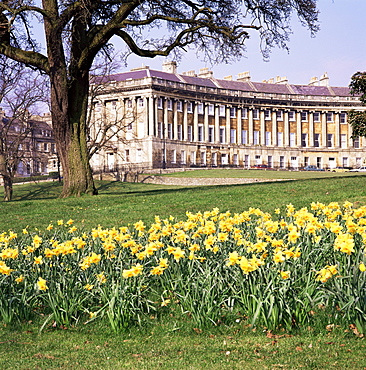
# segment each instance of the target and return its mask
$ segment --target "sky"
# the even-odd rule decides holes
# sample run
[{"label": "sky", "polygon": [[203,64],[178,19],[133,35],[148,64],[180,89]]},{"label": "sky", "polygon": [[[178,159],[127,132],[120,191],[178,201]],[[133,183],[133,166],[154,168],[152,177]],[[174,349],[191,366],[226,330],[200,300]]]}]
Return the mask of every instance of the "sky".
[{"label": "sky", "polygon": [[[292,27],[293,33],[290,37],[289,52],[281,49],[273,49],[269,61],[264,61],[259,49],[259,39],[254,32],[246,45],[247,49],[246,56],[238,62],[228,65],[223,64],[212,66],[199,61],[193,52],[187,53],[178,64],[178,73],[193,70],[198,72],[200,68],[207,67],[214,72],[214,77],[221,78],[232,75],[235,80],[239,73],[249,71],[252,81],[258,82],[279,76],[288,78],[290,84],[308,84],[312,77],[318,77],[328,72],[330,86],[348,86],[352,75],[358,71],[366,71],[366,0],[318,0],[320,29],[315,37],[311,37],[310,32],[302,26],[295,16],[292,21]],[[163,62],[171,59],[159,58],[151,59],[132,56],[128,59],[127,70],[144,65],[160,70]]]}]

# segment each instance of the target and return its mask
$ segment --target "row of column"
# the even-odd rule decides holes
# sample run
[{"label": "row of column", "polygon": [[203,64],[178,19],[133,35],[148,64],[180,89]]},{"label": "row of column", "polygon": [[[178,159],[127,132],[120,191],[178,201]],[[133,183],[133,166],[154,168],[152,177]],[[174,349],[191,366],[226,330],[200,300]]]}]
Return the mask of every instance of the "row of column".
[{"label": "row of column", "polygon": [[[178,141],[178,125],[182,124],[182,141],[189,141],[188,132],[188,113],[193,115],[192,141],[197,142],[198,138],[199,115],[198,110],[199,103],[193,102],[193,112],[189,113],[187,108],[189,101],[181,100],[183,117],[182,122],[179,122],[177,106],[177,100],[172,99],[172,108],[173,122],[169,122],[169,111],[167,103],[168,99],[163,98],[163,107],[158,109],[158,97],[152,95],[143,98],[146,117],[142,121],[146,122],[147,126],[144,130],[147,135],[157,135],[158,129],[158,112],[160,109],[164,110],[162,123],[165,127],[164,134],[168,139],[168,124],[172,124],[173,130],[172,138]],[[220,105],[215,105],[214,110],[214,141],[209,143],[209,103],[203,103],[204,108],[203,113],[203,129],[204,135],[202,143],[220,144],[220,129],[224,129],[225,135],[225,142],[221,144],[230,144],[230,137],[231,129],[236,129],[236,144],[242,144],[242,130],[244,130],[244,122],[242,118],[242,109],[236,107],[236,119],[230,116],[230,106],[225,105],[225,123],[220,125]],[[307,147],[314,147],[314,133],[319,134],[319,147],[327,147],[328,124],[331,123],[326,121],[326,111],[320,112],[321,123],[321,132],[315,132],[314,111],[309,111],[303,110],[307,112],[307,121],[301,121],[301,111],[295,111],[296,139],[295,147],[302,147],[303,124],[307,126]],[[259,144],[266,147],[266,122],[271,121],[271,141],[270,146],[278,146],[278,125],[277,112],[273,109],[270,120],[265,119],[265,109],[261,108],[254,108],[248,108],[247,143],[249,145],[254,145],[254,132],[255,120],[253,116],[254,109],[259,109]],[[282,118],[283,122],[283,146],[286,147],[290,146],[290,130],[289,109],[284,109]],[[333,111],[333,117],[335,129],[332,133],[334,136],[334,147],[340,147],[341,143],[340,132],[340,120],[339,113]],[[351,146],[351,140],[352,130],[349,124],[347,126],[347,147]]]}]

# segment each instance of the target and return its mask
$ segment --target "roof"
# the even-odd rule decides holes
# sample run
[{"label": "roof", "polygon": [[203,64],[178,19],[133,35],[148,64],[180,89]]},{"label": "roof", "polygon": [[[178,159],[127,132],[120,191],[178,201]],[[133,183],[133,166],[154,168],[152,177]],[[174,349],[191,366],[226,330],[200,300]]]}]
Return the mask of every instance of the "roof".
[{"label": "roof", "polygon": [[142,79],[148,77],[153,77],[169,81],[176,82],[205,87],[218,88],[248,92],[266,93],[273,94],[303,95],[316,96],[340,96],[347,97],[352,96],[348,87],[338,87],[290,84],[286,83],[272,83],[245,81],[236,81],[220,79],[216,79],[212,77],[206,78],[175,73],[170,73],[151,69],[148,67],[143,67],[101,78],[103,82],[121,81]]}]

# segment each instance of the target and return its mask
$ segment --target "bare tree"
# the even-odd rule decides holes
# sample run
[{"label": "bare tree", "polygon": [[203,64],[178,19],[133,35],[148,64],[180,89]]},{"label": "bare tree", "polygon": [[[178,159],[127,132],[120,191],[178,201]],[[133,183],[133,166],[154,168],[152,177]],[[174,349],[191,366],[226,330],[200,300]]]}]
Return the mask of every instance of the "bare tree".
[{"label": "bare tree", "polygon": [[47,87],[45,78],[39,74],[37,75],[18,63],[13,62],[0,55],[0,69],[1,73],[0,84],[0,104],[4,109],[0,108],[0,176],[2,176],[4,184],[4,201],[11,201],[13,192],[13,179],[20,163],[27,163],[30,159],[34,160],[34,151],[32,147],[32,139],[35,130],[34,123],[31,119],[32,113],[36,113],[39,103],[44,103],[47,96]]},{"label": "bare tree", "polygon": [[[245,51],[245,43],[251,31],[259,31],[262,41],[262,51],[266,57],[272,46],[285,47],[289,37],[291,16],[295,13],[303,24],[313,33],[318,30],[316,0],[183,0],[179,1],[165,0],[70,0],[66,1],[50,0],[5,0],[0,3],[0,53],[20,62],[31,65],[47,74],[50,80],[51,92],[51,110],[55,137],[63,169],[64,180],[62,196],[79,195],[83,193],[96,194],[87,147],[87,111],[89,87],[89,71],[97,54],[108,45],[113,36],[120,38],[126,47],[126,54],[131,53],[144,57],[166,56],[172,53],[178,54],[194,46],[198,52],[214,62],[226,62],[241,57]],[[32,35],[29,21],[34,17],[38,20],[37,26],[43,26],[46,42],[47,53],[40,52]],[[160,27],[164,30],[162,37],[152,37]]]}]

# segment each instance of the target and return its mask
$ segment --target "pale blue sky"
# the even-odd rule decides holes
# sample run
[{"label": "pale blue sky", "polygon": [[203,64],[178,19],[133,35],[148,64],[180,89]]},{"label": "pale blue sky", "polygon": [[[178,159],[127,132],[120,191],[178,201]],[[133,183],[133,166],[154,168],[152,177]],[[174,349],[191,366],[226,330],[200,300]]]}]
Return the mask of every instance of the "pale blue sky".
[{"label": "pale blue sky", "polygon": [[[214,71],[214,77],[221,78],[232,74],[235,80],[239,72],[249,71],[253,81],[259,82],[263,80],[278,76],[287,76],[290,83],[299,84],[307,84],[311,77],[319,77],[327,71],[332,86],[348,86],[353,72],[366,70],[366,0],[318,0],[320,25],[321,29],[314,38],[311,37],[309,31],[300,25],[297,19],[293,19],[293,31],[289,45],[289,54],[285,50],[273,49],[269,62],[264,62],[259,49],[259,41],[254,33],[247,45],[247,53],[245,58],[238,62],[230,65],[220,65],[212,67],[198,61],[193,53],[187,54],[182,60],[178,67],[178,72],[182,72],[195,69],[198,73],[199,68],[208,67]],[[147,59],[131,56],[128,60],[127,70],[144,64],[160,70],[164,58]]]}]

